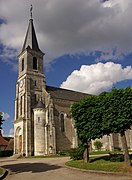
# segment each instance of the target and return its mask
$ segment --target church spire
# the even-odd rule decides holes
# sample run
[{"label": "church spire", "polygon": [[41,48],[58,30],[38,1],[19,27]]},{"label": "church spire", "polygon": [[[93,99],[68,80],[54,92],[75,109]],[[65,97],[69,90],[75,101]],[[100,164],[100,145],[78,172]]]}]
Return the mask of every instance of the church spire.
[{"label": "church spire", "polygon": [[31,4],[30,13],[30,18],[27,32],[24,43],[22,50],[23,52],[28,46],[32,49],[38,51],[40,51],[36,35],[33,23],[32,14],[32,10],[33,8]]}]

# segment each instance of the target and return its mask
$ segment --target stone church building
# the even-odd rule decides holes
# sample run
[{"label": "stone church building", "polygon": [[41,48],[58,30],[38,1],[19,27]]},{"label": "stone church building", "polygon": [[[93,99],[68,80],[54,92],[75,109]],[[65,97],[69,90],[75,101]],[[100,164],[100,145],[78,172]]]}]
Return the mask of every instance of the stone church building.
[{"label": "stone church building", "polygon": [[[29,21],[28,28],[23,47],[21,52],[18,57],[19,58],[18,73],[18,77],[16,85],[15,113],[14,128],[14,154],[20,154],[28,156],[32,156],[54,154],[58,153],[61,150],[68,150],[78,146],[78,141],[76,133],[76,129],[74,127],[74,121],[70,114],[70,108],[73,103],[78,101],[82,98],[88,96],[88,94],[86,94],[69,90],[54,87],[46,85],[45,78],[43,70],[43,58],[45,54],[40,50],[37,39],[33,23],[32,17]],[[105,136],[101,141],[103,141],[104,149],[111,149],[115,147],[120,147],[120,143],[118,135]],[[129,144],[131,144],[132,149],[132,136],[129,140]],[[92,145],[93,149],[95,147]]]}]

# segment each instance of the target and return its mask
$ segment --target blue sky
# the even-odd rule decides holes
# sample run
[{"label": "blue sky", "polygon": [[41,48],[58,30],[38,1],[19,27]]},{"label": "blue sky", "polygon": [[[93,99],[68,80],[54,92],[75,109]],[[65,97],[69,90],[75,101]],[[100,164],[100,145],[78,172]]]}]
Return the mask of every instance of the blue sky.
[{"label": "blue sky", "polygon": [[[132,0],[110,0],[103,3],[99,0],[82,0],[80,5],[80,0],[73,0],[67,1],[61,0],[43,1],[39,0],[36,5],[35,0],[31,0],[33,7],[34,24],[39,44],[41,50],[46,53],[44,61],[44,70],[47,85],[56,86],[92,94],[97,94],[103,91],[110,91],[113,86],[120,88],[125,88],[132,85],[132,38],[131,33],[132,25],[131,18],[132,14],[131,10],[132,4]],[[4,112],[5,121],[3,125],[3,135],[9,135],[13,134],[14,107],[15,93],[15,87],[17,79],[17,56],[21,51],[27,29],[29,17],[29,9],[30,5],[28,1],[26,0],[22,2],[15,0],[1,0],[0,3],[0,75],[1,79],[0,96],[0,111]]]}]

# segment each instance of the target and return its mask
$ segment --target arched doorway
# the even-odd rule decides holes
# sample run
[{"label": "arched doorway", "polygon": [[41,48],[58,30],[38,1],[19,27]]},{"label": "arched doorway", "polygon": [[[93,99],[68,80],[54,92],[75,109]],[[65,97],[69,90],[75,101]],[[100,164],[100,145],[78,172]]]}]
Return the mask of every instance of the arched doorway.
[{"label": "arched doorway", "polygon": [[17,127],[15,134],[15,154],[18,154],[22,152],[22,131],[20,127]]}]

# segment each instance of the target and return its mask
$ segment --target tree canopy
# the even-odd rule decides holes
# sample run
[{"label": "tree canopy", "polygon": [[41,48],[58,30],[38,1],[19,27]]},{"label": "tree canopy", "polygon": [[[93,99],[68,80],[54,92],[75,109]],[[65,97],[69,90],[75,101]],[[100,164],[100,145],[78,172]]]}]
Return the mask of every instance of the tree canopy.
[{"label": "tree canopy", "polygon": [[75,121],[75,126],[77,129],[77,133],[80,140],[84,143],[89,142],[93,139],[99,138],[103,136],[103,134],[101,124],[101,119],[99,111],[100,109],[98,101],[98,98],[95,96],[90,96],[86,98],[81,100],[80,102],[73,104],[73,106],[71,108],[71,112],[73,117]]},{"label": "tree canopy", "polygon": [[108,134],[113,133],[121,133],[131,128],[132,124],[132,89],[129,87],[125,89],[121,89],[117,90],[116,88],[113,88],[112,92],[105,93],[105,95],[103,94],[100,95],[100,98],[102,98],[101,102],[106,104],[102,105],[103,107],[104,105],[104,110],[102,118],[102,124],[103,128],[107,131],[104,133]]},{"label": "tree canopy", "polygon": [[3,119],[2,114],[0,111],[0,129],[2,129],[2,125],[4,120],[3,121],[2,117]]},{"label": "tree canopy", "polygon": [[[120,133],[122,138],[122,143],[124,151],[125,150],[124,154],[127,154],[126,147],[125,131],[131,128],[132,124],[132,89],[129,87],[125,89],[119,89],[113,88],[111,92],[104,92],[97,96],[90,96],[86,98],[81,100],[81,101],[72,105],[71,112],[73,117],[75,121],[75,126],[77,129],[77,133],[80,140],[84,143],[89,142],[97,138],[101,138],[104,135],[108,135],[112,133]],[[128,156],[126,156],[127,158],[128,160]]]}]

